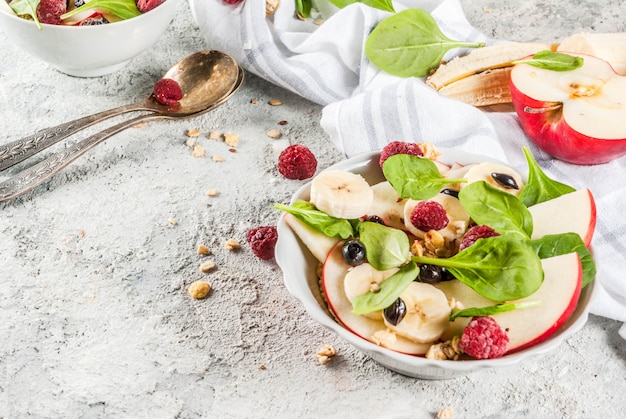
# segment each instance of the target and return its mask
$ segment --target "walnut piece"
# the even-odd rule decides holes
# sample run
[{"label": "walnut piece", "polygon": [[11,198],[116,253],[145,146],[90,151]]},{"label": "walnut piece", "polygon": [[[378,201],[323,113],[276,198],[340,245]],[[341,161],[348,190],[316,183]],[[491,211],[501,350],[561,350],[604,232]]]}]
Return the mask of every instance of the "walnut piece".
[{"label": "walnut piece", "polygon": [[336,354],[336,352],[335,348],[331,345],[324,345],[321,349],[317,351],[316,355],[317,355],[318,362],[323,365],[324,364],[328,363]]},{"label": "walnut piece", "polygon": [[227,250],[232,251],[238,249],[240,246],[239,242],[237,240],[230,238],[225,242],[224,246]]}]

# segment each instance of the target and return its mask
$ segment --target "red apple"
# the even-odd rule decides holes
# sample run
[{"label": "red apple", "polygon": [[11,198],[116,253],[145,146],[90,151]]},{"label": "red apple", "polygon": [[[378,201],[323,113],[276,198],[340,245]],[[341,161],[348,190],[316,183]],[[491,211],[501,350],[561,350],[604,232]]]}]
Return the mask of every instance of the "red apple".
[{"label": "red apple", "polygon": [[581,56],[584,60],[583,66],[569,71],[553,71],[522,63],[515,65],[511,73],[510,86],[512,101],[522,127],[528,136],[540,149],[557,158],[570,163],[587,165],[605,163],[626,154],[626,77],[618,75],[607,62],[593,56],[578,54],[571,54]]}]

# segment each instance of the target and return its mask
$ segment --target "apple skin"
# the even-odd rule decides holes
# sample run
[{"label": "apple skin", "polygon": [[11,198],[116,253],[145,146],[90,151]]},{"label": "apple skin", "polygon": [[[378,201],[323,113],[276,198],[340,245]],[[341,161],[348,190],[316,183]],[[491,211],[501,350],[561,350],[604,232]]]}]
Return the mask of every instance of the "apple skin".
[{"label": "apple skin", "polygon": [[566,162],[581,165],[591,165],[607,163],[626,154],[626,139],[614,139],[608,140],[591,137],[576,131],[570,127],[562,117],[561,108],[537,112],[528,112],[527,109],[536,109],[553,108],[556,103],[536,100],[524,94],[516,87],[511,79],[510,86],[511,96],[513,105],[523,129],[532,142],[545,152],[556,158]]}]

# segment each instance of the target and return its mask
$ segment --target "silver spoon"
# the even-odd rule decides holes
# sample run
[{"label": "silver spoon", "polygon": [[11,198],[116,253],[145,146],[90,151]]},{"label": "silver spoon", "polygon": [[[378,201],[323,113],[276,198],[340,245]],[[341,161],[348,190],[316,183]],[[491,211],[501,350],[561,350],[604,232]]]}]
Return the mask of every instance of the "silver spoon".
[{"label": "silver spoon", "polygon": [[[185,95],[177,105],[171,106],[160,105],[152,96],[139,104],[129,105],[134,110],[150,110],[151,113],[138,116],[101,131],[47,158],[1,183],[0,184],[0,203],[13,199],[31,190],[53,176],[79,157],[114,134],[145,121],[161,119],[178,119],[195,117],[218,107],[234,94],[244,81],[244,72],[231,56],[218,51],[201,51],[182,60],[170,69],[163,77],[177,80]],[[128,112],[127,107],[116,108],[119,116],[119,110],[123,109],[121,113]],[[39,147],[36,152],[31,152],[29,156],[35,154],[44,148]],[[45,147],[61,140],[58,139]]]}]

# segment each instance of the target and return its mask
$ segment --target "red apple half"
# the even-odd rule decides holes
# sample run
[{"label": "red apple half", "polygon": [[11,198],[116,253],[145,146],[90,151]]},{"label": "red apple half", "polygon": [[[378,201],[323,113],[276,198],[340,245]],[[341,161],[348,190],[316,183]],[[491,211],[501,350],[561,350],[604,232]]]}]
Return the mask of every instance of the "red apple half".
[{"label": "red apple half", "polygon": [[530,139],[541,149],[554,157],[570,163],[586,165],[605,163],[626,154],[626,77],[618,75],[608,63],[596,57],[572,53],[585,59],[583,65],[575,70],[567,71],[553,71],[522,63],[515,65],[511,73],[510,86],[512,101],[522,127]]},{"label": "red apple half", "polygon": [[[522,349],[538,343],[546,339],[556,331],[571,315],[575,309],[581,292],[582,280],[582,270],[580,261],[576,253],[571,253],[542,260],[544,272],[544,280],[540,288],[533,295],[515,302],[532,301],[540,301],[539,305],[492,315],[501,326],[507,330],[509,337],[509,352]],[[454,298],[465,307],[482,307],[494,305],[495,303],[483,297],[464,284],[456,280],[438,283],[436,286],[440,289],[450,298]],[[457,318],[441,339],[445,340],[461,334],[470,319],[466,318]]]}]

